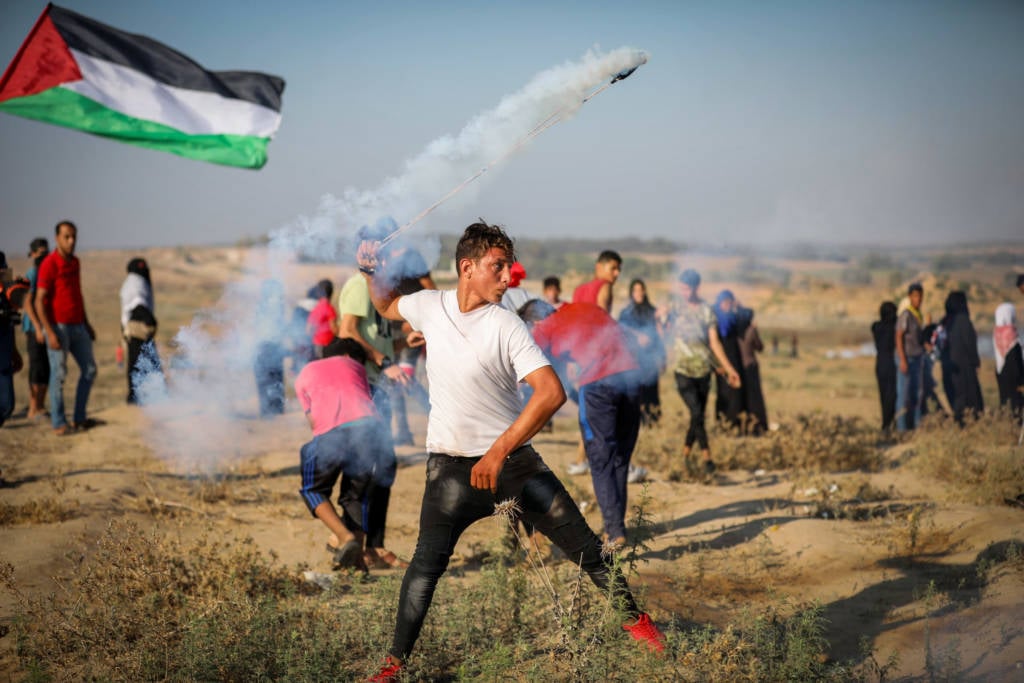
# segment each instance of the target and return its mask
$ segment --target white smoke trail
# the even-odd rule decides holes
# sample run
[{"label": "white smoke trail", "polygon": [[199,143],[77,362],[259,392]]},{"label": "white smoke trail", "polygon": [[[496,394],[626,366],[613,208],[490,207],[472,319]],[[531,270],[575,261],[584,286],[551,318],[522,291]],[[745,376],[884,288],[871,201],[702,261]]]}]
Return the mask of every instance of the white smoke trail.
[{"label": "white smoke trail", "polygon": [[[357,228],[389,215],[402,222],[511,149],[550,114],[564,109],[562,120],[574,114],[595,86],[646,61],[645,54],[627,47],[608,52],[588,51],[581,60],[542,71],[520,90],[504,97],[495,107],[471,119],[456,136],[446,135],[428,144],[422,152],[405,162],[403,171],[370,190],[348,188],[338,197],[325,195],[316,212],[272,232],[268,249],[251,249],[247,254],[240,279],[229,283],[216,307],[199,312],[189,326],[181,329],[175,338],[177,353],[167,372],[169,381],[152,374],[142,382],[139,395],[151,421],[154,447],[173,469],[215,471],[244,455],[254,428],[248,419],[257,413],[253,367],[261,342],[271,341],[287,346],[285,319],[292,311],[267,304],[264,282],[272,277],[282,283],[289,300],[297,300],[315,281],[302,281],[296,262],[303,257],[334,264],[351,263]],[[403,241],[419,250],[431,267],[436,263],[440,248],[438,238],[413,235]],[[469,193],[459,199],[469,201]],[[344,283],[335,281],[336,290]]]}]

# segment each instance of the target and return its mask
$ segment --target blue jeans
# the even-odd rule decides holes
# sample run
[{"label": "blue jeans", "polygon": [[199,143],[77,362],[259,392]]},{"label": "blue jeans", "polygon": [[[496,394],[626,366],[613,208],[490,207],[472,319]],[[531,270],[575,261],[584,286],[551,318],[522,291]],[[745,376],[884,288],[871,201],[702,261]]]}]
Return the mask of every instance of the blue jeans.
[{"label": "blue jeans", "polygon": [[899,372],[899,359],[898,354],[896,358],[897,372],[897,382],[896,423],[897,431],[902,432],[913,429],[919,424],[921,417],[922,379],[923,375],[924,356],[907,357],[908,373]]},{"label": "blue jeans", "polygon": [[86,406],[91,388],[96,375],[97,369],[93,354],[92,341],[84,324],[58,324],[53,327],[62,347],[58,351],[46,346],[51,370],[49,388],[52,426],[57,429],[67,425],[64,402],[63,390],[65,378],[67,374],[67,357],[69,353],[73,356],[80,370],[80,376],[76,387],[73,423],[77,425],[83,424],[86,419]]},{"label": "blue jeans", "polygon": [[608,539],[625,538],[625,518],[627,507],[627,485],[628,469],[638,435],[641,418],[638,399],[640,375],[636,370],[613,375],[579,387],[579,421],[596,497],[602,514],[604,530]]}]

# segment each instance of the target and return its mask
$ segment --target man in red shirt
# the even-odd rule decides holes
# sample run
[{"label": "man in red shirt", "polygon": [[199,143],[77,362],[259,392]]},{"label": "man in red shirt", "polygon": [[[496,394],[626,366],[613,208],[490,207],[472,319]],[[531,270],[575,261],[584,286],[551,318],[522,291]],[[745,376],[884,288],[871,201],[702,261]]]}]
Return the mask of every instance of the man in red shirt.
[{"label": "man in red shirt", "polygon": [[534,339],[556,367],[571,362],[578,365],[579,421],[596,496],[602,513],[606,545],[621,546],[625,541],[625,520],[628,470],[640,427],[639,390],[642,377],[637,362],[626,338],[627,332],[607,313],[598,306],[590,303],[567,303],[556,311],[546,303],[538,301],[526,305],[523,318],[532,328]]},{"label": "man in red shirt", "polygon": [[606,250],[600,253],[596,262],[594,271],[595,275],[594,279],[576,287],[573,294],[572,303],[588,303],[595,304],[610,314],[612,306],[613,287],[620,274],[622,265],[622,258],[616,251]]},{"label": "man in red shirt", "polygon": [[[621,272],[622,258],[615,250],[604,250],[598,256],[594,269],[594,279],[577,286],[573,292],[572,303],[584,303],[595,304],[610,314],[612,306],[613,292],[613,287]],[[570,464],[567,471],[572,475],[582,475],[588,472],[589,466],[582,440],[578,448],[577,458],[575,462]],[[638,472],[635,481],[641,481],[646,472]]]},{"label": "man in red shirt", "polygon": [[[75,430],[88,428],[92,423],[86,417],[86,406],[97,369],[93,354],[94,331],[88,320],[81,289],[79,260],[74,254],[77,238],[77,228],[71,221],[62,221],[55,227],[56,249],[45,258],[38,268],[35,306],[44,330],[51,370],[49,383],[51,422],[56,434],[65,435]],[[63,392],[69,351],[79,366],[80,375],[76,390],[73,420],[69,427],[66,419]]]}]

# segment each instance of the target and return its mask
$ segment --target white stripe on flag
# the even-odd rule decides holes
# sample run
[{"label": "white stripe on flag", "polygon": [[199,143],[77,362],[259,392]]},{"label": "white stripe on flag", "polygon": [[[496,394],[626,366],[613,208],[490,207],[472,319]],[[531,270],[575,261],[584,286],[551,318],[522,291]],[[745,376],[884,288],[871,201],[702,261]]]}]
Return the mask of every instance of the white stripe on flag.
[{"label": "white stripe on flag", "polygon": [[71,52],[83,76],[83,80],[62,84],[66,88],[127,116],[163,124],[187,134],[230,134],[260,137],[270,137],[278,129],[281,119],[280,113],[263,106],[213,93],[184,89],[163,84],[136,70],[92,57],[72,48]]}]

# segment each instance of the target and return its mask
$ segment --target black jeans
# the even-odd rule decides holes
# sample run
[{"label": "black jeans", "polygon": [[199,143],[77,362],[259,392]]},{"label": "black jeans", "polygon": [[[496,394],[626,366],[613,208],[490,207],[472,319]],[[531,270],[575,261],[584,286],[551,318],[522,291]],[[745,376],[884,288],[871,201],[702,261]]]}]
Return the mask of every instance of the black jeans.
[{"label": "black jeans", "polygon": [[420,529],[414,556],[402,582],[396,628],[390,654],[403,661],[408,657],[418,637],[438,581],[445,571],[461,533],[475,521],[493,515],[496,503],[515,498],[522,511],[522,517],[549,538],[564,552],[570,562],[581,566],[595,584],[603,590],[611,589],[615,597],[621,599],[626,614],[636,617],[639,611],[623,575],[611,570],[602,555],[600,540],[589,527],[565,488],[532,447],[524,446],[513,452],[499,475],[497,494],[470,486],[470,470],[481,458],[430,454],[426,469],[427,480],[421,510]]},{"label": "black jeans", "polygon": [[690,412],[690,422],[685,441],[686,447],[691,447],[696,442],[702,450],[710,449],[705,424],[705,412],[711,386],[711,378],[710,374],[697,378],[685,376],[677,372],[675,378],[678,392]]}]

